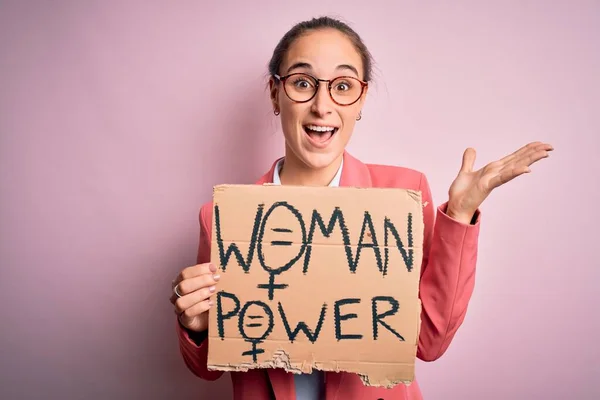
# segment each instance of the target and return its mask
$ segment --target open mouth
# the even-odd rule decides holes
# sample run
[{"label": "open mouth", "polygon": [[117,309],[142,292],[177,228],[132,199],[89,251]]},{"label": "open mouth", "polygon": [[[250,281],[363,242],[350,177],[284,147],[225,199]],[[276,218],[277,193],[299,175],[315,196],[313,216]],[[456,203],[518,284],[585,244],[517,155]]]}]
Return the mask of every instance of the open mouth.
[{"label": "open mouth", "polygon": [[303,129],[312,143],[320,147],[327,145],[332,138],[336,133],[339,129],[337,127],[329,126],[322,126],[312,125],[303,125]]}]

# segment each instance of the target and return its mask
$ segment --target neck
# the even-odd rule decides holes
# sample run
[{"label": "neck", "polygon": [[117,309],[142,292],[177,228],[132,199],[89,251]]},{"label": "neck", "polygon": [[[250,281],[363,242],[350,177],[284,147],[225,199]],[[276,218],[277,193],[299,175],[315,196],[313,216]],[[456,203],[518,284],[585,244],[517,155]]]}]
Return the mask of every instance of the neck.
[{"label": "neck", "polygon": [[311,168],[307,166],[295,157],[291,151],[287,150],[284,162],[281,170],[280,171],[280,180],[283,185],[310,186],[328,186],[335,176],[338,171],[342,161],[343,155],[341,155],[332,163],[324,168],[318,169]]}]

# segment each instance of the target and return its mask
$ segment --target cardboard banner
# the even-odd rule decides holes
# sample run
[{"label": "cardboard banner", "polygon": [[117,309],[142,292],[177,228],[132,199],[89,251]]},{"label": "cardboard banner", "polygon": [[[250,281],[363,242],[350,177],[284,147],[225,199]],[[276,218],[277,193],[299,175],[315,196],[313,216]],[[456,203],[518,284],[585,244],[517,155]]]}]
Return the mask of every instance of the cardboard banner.
[{"label": "cardboard banner", "polygon": [[305,187],[262,185],[223,185],[214,187],[211,259],[221,275],[210,314],[208,368],[213,370],[244,371],[253,368],[282,368],[295,373],[309,373],[314,369],[326,371],[344,371],[359,374],[365,385],[388,387],[413,381],[421,308],[418,292],[422,258],[423,218],[420,192],[400,189],[329,187]]}]

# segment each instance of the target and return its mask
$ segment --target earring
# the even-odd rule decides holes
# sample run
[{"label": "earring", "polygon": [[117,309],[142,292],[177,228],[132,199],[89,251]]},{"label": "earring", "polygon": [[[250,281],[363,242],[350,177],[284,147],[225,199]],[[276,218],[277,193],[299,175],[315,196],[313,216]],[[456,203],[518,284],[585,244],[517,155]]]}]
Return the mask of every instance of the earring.
[{"label": "earring", "polygon": [[362,116],[362,112],[359,112],[359,114],[357,118],[356,119],[357,121],[361,120]]},{"label": "earring", "polygon": [[274,110],[274,115],[277,116],[280,114],[280,111],[277,109]]}]

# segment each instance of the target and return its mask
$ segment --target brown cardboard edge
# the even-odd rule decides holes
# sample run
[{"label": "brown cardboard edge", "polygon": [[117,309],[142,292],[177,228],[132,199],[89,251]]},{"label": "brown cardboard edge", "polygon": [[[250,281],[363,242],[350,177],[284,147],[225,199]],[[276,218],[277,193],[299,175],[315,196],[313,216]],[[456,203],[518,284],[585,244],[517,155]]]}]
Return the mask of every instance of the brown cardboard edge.
[{"label": "brown cardboard edge", "polygon": [[371,384],[369,377],[362,374],[357,374],[362,381],[363,385],[373,387],[379,387],[387,389],[390,389],[400,384],[404,384],[404,385],[408,386],[414,382],[414,379],[409,381],[397,380],[384,380],[380,381],[376,384]]},{"label": "brown cardboard edge", "polygon": [[281,368],[288,372],[296,374],[306,373],[310,373],[313,369],[321,371],[336,372],[344,372],[356,374],[360,378],[363,385],[371,387],[379,387],[389,389],[394,387],[400,384],[409,385],[414,381],[414,375],[412,380],[392,379],[386,379],[378,380],[370,378],[368,375],[338,368],[336,362],[321,363],[318,369],[314,363],[308,366],[310,368],[295,367],[290,363],[288,355],[284,349],[279,349],[274,352],[272,360],[263,362],[259,364],[252,363],[235,365],[227,364],[207,364],[207,370],[212,371],[237,372],[246,372],[252,369],[277,368]]}]

